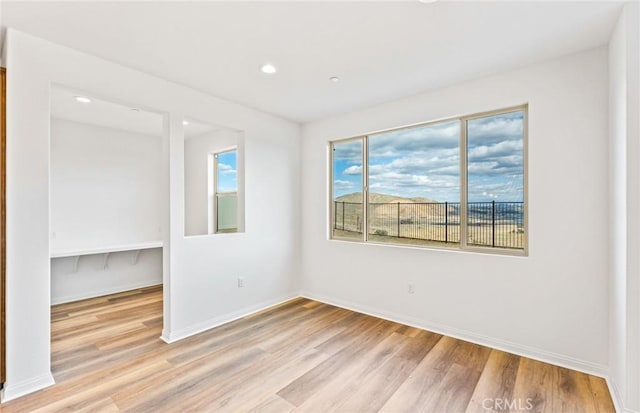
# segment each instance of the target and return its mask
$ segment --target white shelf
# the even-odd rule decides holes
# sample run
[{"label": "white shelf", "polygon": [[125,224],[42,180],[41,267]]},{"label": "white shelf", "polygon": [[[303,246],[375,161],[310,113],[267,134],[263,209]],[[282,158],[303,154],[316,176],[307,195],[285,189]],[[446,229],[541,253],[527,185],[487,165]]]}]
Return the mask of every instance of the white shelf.
[{"label": "white shelf", "polygon": [[103,247],[87,248],[62,249],[58,250],[52,250],[50,254],[51,258],[57,258],[99,254],[146,249],[158,248],[163,246],[163,241],[151,241],[149,242],[127,244],[121,244]]},{"label": "white shelf", "polygon": [[148,242],[126,244],[122,244],[100,247],[66,249],[52,250],[49,257],[54,258],[75,257],[73,268],[73,272],[77,272],[78,263],[80,256],[102,254],[104,255],[103,262],[103,269],[107,269],[108,258],[111,253],[120,252],[133,251],[131,262],[132,266],[136,264],[141,250],[159,248],[163,246],[163,241],[150,241]]}]

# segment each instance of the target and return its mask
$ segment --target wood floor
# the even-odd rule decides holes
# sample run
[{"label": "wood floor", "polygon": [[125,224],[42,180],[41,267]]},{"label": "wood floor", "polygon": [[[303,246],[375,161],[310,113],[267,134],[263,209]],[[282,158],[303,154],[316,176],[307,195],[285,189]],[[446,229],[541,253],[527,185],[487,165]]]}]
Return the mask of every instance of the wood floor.
[{"label": "wood floor", "polygon": [[159,340],[162,324],[162,290],[150,288],[80,302],[55,306],[52,310],[52,366],[57,385],[0,406],[2,412],[26,411],[57,412],[65,411],[96,412],[102,411],[161,412],[331,412],[476,412],[499,411],[574,412],[614,412],[612,403],[603,379],[462,341],[305,299],[297,299],[170,345]]}]

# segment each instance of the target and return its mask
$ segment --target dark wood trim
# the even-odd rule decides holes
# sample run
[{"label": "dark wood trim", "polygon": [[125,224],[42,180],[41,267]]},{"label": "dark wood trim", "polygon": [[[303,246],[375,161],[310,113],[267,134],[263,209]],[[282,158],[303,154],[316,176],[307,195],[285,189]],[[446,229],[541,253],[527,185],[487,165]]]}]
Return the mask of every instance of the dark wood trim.
[{"label": "dark wood trim", "polygon": [[6,293],[5,289],[6,281],[6,68],[0,68],[0,167],[0,383],[4,383],[6,378],[5,353],[5,301]]}]

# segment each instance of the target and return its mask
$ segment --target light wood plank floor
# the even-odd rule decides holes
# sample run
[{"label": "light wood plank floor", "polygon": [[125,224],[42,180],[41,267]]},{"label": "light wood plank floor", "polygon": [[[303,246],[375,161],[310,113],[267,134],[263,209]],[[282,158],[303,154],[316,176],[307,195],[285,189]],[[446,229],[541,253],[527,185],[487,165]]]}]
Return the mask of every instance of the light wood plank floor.
[{"label": "light wood plank floor", "polygon": [[57,385],[0,406],[2,412],[59,412],[64,411],[97,412],[101,411],[162,412],[194,411],[203,412],[374,412],[476,412],[499,411],[574,412],[614,412],[604,380],[599,378],[440,335],[305,299],[297,299],[170,345],[159,340],[162,324],[162,290],[155,287],[57,306],[52,308],[52,364]]}]

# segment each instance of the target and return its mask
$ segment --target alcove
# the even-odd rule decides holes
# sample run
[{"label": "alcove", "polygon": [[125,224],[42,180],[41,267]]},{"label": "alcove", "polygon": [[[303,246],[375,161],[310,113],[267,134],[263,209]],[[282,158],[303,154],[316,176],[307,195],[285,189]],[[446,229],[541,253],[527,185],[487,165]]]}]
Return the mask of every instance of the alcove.
[{"label": "alcove", "polygon": [[162,230],[161,226],[162,202],[161,161],[163,126],[163,115],[146,111],[134,106],[113,103],[85,92],[56,86],[51,88],[50,231],[51,278],[52,304],[73,301],[162,283]]}]

